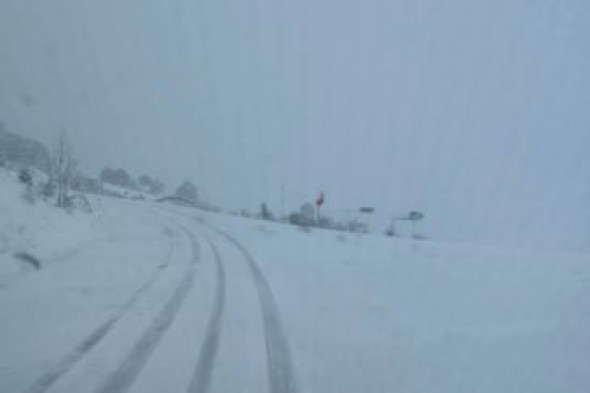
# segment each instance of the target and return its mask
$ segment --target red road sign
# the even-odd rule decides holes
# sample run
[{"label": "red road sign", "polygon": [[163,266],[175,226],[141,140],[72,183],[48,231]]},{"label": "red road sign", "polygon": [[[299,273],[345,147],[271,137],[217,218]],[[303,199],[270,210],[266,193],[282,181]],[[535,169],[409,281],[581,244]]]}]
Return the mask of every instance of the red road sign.
[{"label": "red road sign", "polygon": [[321,192],[318,196],[316,200],[316,205],[319,207],[321,207],[323,204],[325,200],[325,196],[323,192]]}]

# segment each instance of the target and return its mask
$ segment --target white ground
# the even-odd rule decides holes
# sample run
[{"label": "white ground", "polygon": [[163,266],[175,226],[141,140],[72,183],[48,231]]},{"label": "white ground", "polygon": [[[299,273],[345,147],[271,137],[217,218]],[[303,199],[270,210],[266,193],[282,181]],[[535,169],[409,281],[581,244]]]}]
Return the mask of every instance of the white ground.
[{"label": "white ground", "polygon": [[[32,207],[21,200],[19,187],[12,176],[0,171],[0,392],[197,392],[438,393],[508,392],[523,393],[588,393],[590,385],[590,255],[535,254],[319,231],[306,232],[290,226],[204,213],[192,209],[104,198],[91,200],[96,211],[91,215],[64,213],[40,201]],[[43,265],[39,271],[11,256],[24,250],[36,256]]]}]

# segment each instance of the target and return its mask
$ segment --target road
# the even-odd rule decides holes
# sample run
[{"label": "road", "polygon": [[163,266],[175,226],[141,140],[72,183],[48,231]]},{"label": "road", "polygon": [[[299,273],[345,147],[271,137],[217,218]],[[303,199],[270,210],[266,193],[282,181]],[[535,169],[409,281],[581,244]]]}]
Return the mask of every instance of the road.
[{"label": "road", "polygon": [[35,378],[23,392],[30,393],[61,392],[117,393],[132,392],[185,392],[189,393],[242,392],[296,393],[298,389],[288,339],[271,287],[252,254],[234,237],[212,226],[166,211],[166,219],[175,224],[184,235],[184,247],[177,245],[173,256],[136,290],[116,313],[98,325],[68,353]]}]

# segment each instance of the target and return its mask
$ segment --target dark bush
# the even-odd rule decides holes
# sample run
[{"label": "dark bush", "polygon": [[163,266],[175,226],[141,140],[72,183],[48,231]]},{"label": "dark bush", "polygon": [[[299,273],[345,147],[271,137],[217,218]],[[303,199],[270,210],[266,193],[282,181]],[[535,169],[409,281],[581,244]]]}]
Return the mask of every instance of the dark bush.
[{"label": "dark bush", "polygon": [[28,186],[32,186],[33,184],[33,177],[31,173],[28,169],[21,169],[19,173],[19,177],[18,177],[20,182],[27,185]]}]

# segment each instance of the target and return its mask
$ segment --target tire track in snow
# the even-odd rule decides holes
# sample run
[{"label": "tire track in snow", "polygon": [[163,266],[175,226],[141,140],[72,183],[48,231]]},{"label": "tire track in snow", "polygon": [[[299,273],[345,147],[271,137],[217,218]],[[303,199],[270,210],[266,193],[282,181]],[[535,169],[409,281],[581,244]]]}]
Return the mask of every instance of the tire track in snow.
[{"label": "tire track in snow", "polygon": [[171,261],[171,257],[174,245],[172,240],[167,253],[166,262],[158,267],[152,274],[148,280],[141,285],[122,306],[117,313],[96,328],[83,340],[78,344],[72,352],[68,354],[58,363],[35,380],[24,392],[27,393],[43,393],[47,391],[65,374],[88,353],[109,333],[114,326],[137,302],[155,283],[164,269],[168,267]]},{"label": "tire track in snow", "polygon": [[230,235],[208,224],[201,223],[222,236],[226,239],[242,253],[247,261],[253,276],[262,310],[267,357],[267,361],[270,393],[295,393],[298,391],[295,373],[290,352],[289,344],[281,321],[280,316],[273,293],[264,275],[251,254],[243,245]]},{"label": "tire track in snow", "polygon": [[141,337],[133,346],[131,350],[127,355],[118,369],[107,379],[105,383],[96,390],[96,393],[121,393],[127,391],[133,383],[162,338],[164,333],[167,331],[187,297],[194,281],[194,266],[200,261],[200,252],[198,243],[193,234],[182,228],[189,237],[192,243],[193,253],[192,260],[182,280],[164,307]]},{"label": "tire track in snow", "polygon": [[214,254],[216,269],[216,289],[212,312],[208,324],[203,344],[202,344],[199,356],[191,382],[188,389],[188,393],[206,393],[209,389],[212,371],[214,366],[218,348],[225,302],[225,273],[219,251],[208,237],[204,236],[205,239],[210,246]]}]

